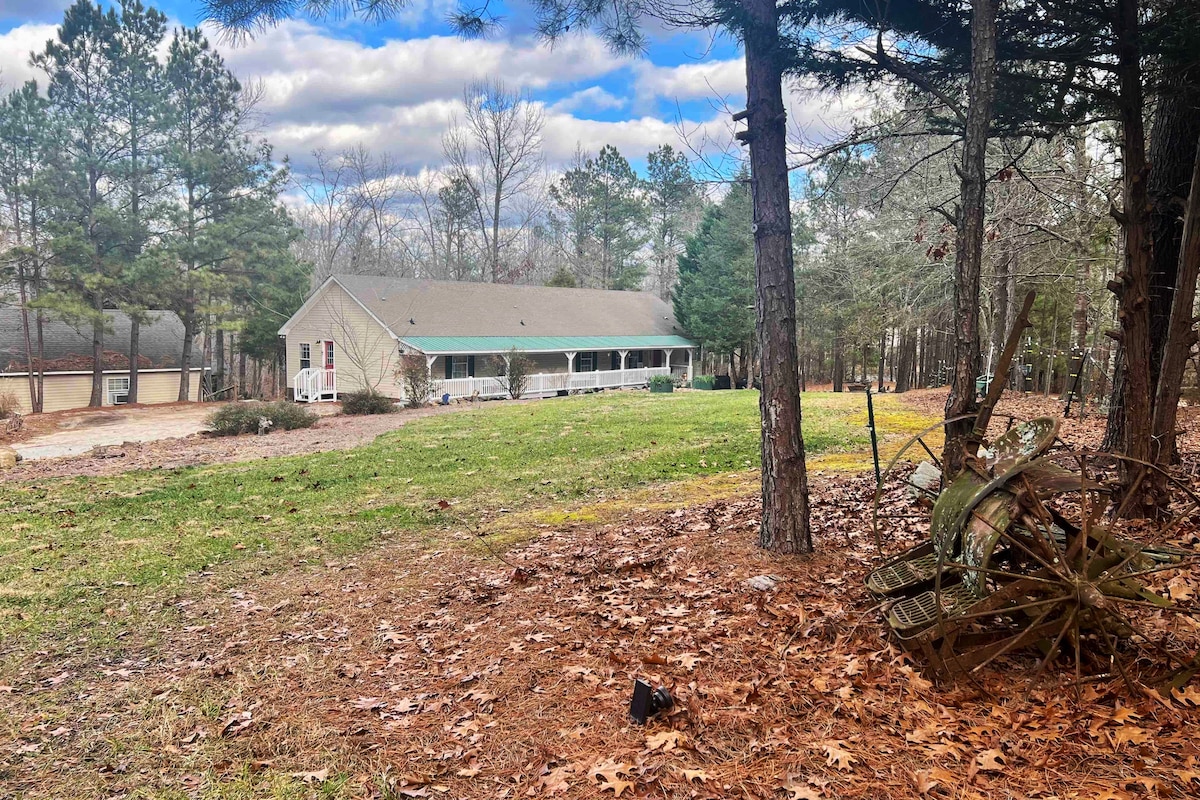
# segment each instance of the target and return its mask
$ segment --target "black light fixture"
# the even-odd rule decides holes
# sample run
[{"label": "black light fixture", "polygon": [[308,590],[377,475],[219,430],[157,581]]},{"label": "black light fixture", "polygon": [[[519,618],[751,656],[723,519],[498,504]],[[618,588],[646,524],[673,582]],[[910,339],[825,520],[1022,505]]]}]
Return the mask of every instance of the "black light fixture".
[{"label": "black light fixture", "polygon": [[673,700],[664,685],[653,690],[650,684],[639,679],[635,679],[630,709],[630,717],[636,724],[644,725],[649,717],[659,712],[673,707]]}]

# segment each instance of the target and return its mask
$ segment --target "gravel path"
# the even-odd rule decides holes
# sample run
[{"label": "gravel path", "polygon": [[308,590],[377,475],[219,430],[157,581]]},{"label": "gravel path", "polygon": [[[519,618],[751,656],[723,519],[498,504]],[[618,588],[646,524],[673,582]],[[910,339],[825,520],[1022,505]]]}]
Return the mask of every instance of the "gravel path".
[{"label": "gravel path", "polygon": [[[131,421],[125,420],[111,430],[105,425],[81,426],[23,442],[18,446],[22,449],[45,447],[79,448],[64,453],[65,457],[46,457],[44,453],[20,463],[13,469],[0,472],[0,482],[27,482],[45,478],[110,475],[139,469],[174,468],[204,464],[225,463],[350,448],[371,442],[379,435],[400,427],[413,419],[470,409],[471,405],[464,404],[399,411],[393,414],[357,417],[334,415],[335,406],[325,405],[318,408],[323,417],[314,428],[276,432],[263,436],[214,437],[194,432],[213,407],[183,406],[171,409],[175,414],[157,414]],[[159,436],[152,441],[135,441],[137,437],[150,438],[145,422],[159,427]],[[160,438],[163,431],[176,438]]]}]

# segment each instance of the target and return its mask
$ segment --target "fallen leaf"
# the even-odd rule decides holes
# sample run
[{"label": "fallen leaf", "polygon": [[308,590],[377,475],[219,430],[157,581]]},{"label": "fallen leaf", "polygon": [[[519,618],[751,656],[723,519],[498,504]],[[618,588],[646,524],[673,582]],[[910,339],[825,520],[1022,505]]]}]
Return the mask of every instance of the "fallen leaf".
[{"label": "fallen leaf", "polygon": [[851,770],[858,759],[846,749],[847,743],[842,740],[837,740],[824,743],[822,747],[826,755],[826,765],[835,767],[840,770]]},{"label": "fallen leaf", "polygon": [[1004,763],[1005,755],[1002,750],[996,749],[989,749],[976,756],[976,763],[978,764],[980,771],[1000,771],[1004,769],[1005,765]]},{"label": "fallen leaf", "polygon": [[709,776],[703,770],[695,769],[682,769],[681,772],[685,782],[690,783],[696,781],[703,783],[709,780]]},{"label": "fallen leaf", "polygon": [[646,743],[648,752],[660,749],[665,752],[673,749],[681,744],[686,738],[680,731],[668,730],[653,734],[647,737]]},{"label": "fallen leaf", "polygon": [[320,770],[308,772],[297,772],[289,773],[290,777],[296,778],[307,784],[315,784],[324,782],[328,779],[330,771],[328,767]]},{"label": "fallen leaf", "polygon": [[623,773],[628,775],[630,765],[623,763],[617,763],[611,760],[607,760],[591,768],[588,774],[593,783],[600,785],[601,791],[610,790],[614,792],[614,797],[620,797],[626,789],[633,789],[634,783],[619,776]]}]

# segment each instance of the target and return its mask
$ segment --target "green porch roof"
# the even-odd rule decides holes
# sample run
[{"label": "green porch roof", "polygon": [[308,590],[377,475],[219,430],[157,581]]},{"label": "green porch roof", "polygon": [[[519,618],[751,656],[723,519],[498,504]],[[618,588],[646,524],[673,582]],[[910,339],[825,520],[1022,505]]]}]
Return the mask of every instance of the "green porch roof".
[{"label": "green porch roof", "polygon": [[528,352],[557,352],[605,350],[626,350],[695,348],[695,344],[682,336],[672,335],[648,335],[644,336],[571,336],[567,337],[547,336],[515,337],[495,336],[413,336],[400,339],[403,344],[428,355],[447,354],[474,354],[503,353],[513,349]]}]

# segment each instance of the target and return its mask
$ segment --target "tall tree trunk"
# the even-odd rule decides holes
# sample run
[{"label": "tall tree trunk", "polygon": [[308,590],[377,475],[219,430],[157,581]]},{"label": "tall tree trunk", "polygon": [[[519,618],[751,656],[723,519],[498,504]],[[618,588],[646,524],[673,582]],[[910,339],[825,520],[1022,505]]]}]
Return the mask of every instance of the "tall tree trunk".
[{"label": "tall tree trunk", "polygon": [[29,300],[28,281],[25,265],[24,256],[18,262],[18,272],[17,276],[23,341],[25,352],[26,368],[31,412],[36,413],[40,412],[40,399],[38,389],[38,382],[35,375],[35,365],[28,304]]},{"label": "tall tree trunk", "polygon": [[[984,239],[985,198],[987,185],[986,154],[992,115],[996,73],[997,19],[999,0],[976,0],[972,3],[971,26],[971,68],[967,94],[969,101],[966,118],[960,194],[961,198],[956,234],[954,298],[954,364],[950,390],[945,407],[946,418],[951,418],[976,412],[975,381],[979,371],[979,316],[981,268]],[[947,478],[954,478],[962,469],[967,437],[971,435],[973,421],[969,419],[946,425],[943,472]]]},{"label": "tall tree trunk", "polygon": [[1197,341],[1193,312],[1198,279],[1200,275],[1200,148],[1196,153],[1179,254],[1179,260],[1167,338],[1156,391],[1152,433],[1154,462],[1164,467],[1172,463],[1175,452],[1176,424],[1183,376],[1192,345]]},{"label": "tall tree trunk", "polygon": [[1151,243],[1148,233],[1149,201],[1147,186],[1148,165],[1145,146],[1138,0],[1117,0],[1118,74],[1121,95],[1120,112],[1123,146],[1123,165],[1122,186],[1124,206],[1120,215],[1125,241],[1123,268],[1108,286],[1118,296],[1122,346],[1124,350],[1123,432],[1121,453],[1140,460],[1150,460],[1152,408],[1150,306]]},{"label": "tall tree trunk", "polygon": [[762,389],[760,396],[763,506],[760,545],[777,553],[809,553],[812,547],[798,377],[796,302],[786,140],[786,115],[782,91],[782,55],[778,29],[778,12],[775,0],[741,0],[746,17],[744,41],[747,82],[747,113],[753,195],[756,287],[756,326],[763,364]]},{"label": "tall tree trunk", "polygon": [[180,364],[180,382],[177,400],[181,402],[190,400],[190,366],[194,344],[195,330],[195,315],[189,302],[193,299],[189,291],[187,299],[189,304],[188,309],[180,315],[183,326],[183,341]]},{"label": "tall tree trunk", "polygon": [[885,329],[880,335],[879,350],[879,358],[876,389],[881,391],[884,385],[886,359],[887,355],[886,348],[889,331]]},{"label": "tall tree trunk", "polygon": [[1150,377],[1152,385],[1157,382],[1168,339],[1172,313],[1172,300],[1181,263],[1180,252],[1184,223],[1184,208],[1187,203],[1200,133],[1200,70],[1178,69],[1171,74],[1160,91],[1149,144],[1148,160],[1152,167],[1147,179],[1149,202],[1148,222],[1152,262],[1149,289],[1152,360]]},{"label": "tall tree trunk", "polygon": [[842,392],[844,380],[844,342],[843,337],[840,331],[836,331],[834,335],[832,358],[832,387],[834,392]]},{"label": "tall tree trunk", "polygon": [[135,317],[131,317],[130,322],[129,369],[129,388],[127,401],[132,405],[138,402],[139,361],[140,355],[140,321]]},{"label": "tall tree trunk", "polygon": [[103,362],[105,323],[104,310],[102,297],[97,293],[94,309],[97,316],[93,321],[92,330],[92,353],[93,357],[91,394],[89,403],[89,407],[97,408],[102,406],[104,397],[103,392],[103,378],[104,366]]}]

